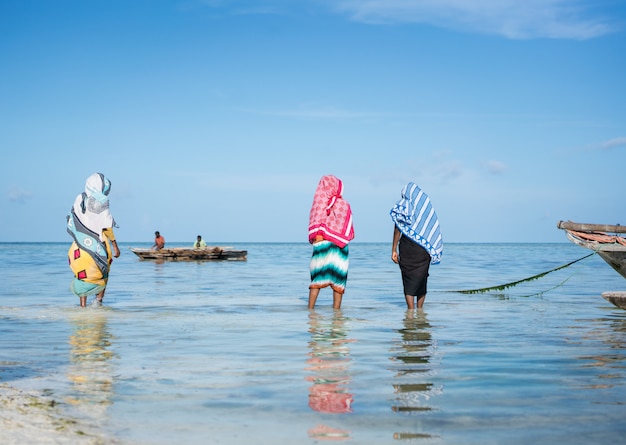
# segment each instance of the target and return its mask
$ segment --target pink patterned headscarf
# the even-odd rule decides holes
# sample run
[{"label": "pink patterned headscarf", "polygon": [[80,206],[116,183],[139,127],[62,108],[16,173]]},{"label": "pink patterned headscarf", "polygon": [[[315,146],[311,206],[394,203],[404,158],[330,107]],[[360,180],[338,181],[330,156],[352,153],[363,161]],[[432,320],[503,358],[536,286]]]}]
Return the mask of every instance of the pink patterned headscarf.
[{"label": "pink patterned headscarf", "polygon": [[354,231],[352,219],[352,212],[349,204],[342,198],[343,188],[343,184],[341,180],[332,175],[327,175],[322,177],[317,187],[314,197],[310,213],[309,230],[309,242],[313,243],[317,235],[321,235],[324,239],[333,243],[342,248],[350,242],[354,237]]}]

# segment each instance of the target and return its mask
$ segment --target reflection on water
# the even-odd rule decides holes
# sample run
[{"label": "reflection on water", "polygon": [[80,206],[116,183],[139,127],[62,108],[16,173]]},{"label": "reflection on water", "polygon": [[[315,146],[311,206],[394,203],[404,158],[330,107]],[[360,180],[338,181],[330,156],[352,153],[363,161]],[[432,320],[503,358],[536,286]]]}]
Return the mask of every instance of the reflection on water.
[{"label": "reflection on water", "polygon": [[[424,312],[407,311],[403,320],[403,327],[397,330],[401,337],[391,349],[391,360],[394,364],[391,369],[395,372],[393,388],[395,395],[391,407],[394,412],[405,413],[413,413],[426,412],[433,409],[429,404],[430,397],[435,394],[440,393],[440,389],[435,389],[432,380],[432,358],[433,344],[430,325]],[[413,432],[395,432],[393,438],[400,440],[407,440],[427,438],[433,437],[428,434]]]},{"label": "reflection on water", "polygon": [[[340,310],[334,310],[332,316],[325,317],[315,311],[311,311],[309,317],[309,332],[311,336],[309,356],[306,369],[314,374],[306,378],[312,382],[309,391],[309,407],[318,412],[335,414],[348,413],[352,411],[353,397],[348,388],[351,379],[350,372],[350,353],[348,345],[354,340],[348,339],[348,329],[346,325],[346,319]],[[320,425],[308,431],[310,437],[323,440],[340,440],[349,438],[349,431],[329,427],[325,425]]]},{"label": "reflection on water", "polygon": [[[593,377],[578,387],[582,389],[613,389],[624,384],[623,372],[625,368],[623,351],[626,347],[626,319],[620,318],[607,318],[603,317],[587,321],[591,328],[582,338],[586,344],[598,344],[592,353],[583,355],[578,358],[582,363],[582,368],[593,369]],[[607,397],[602,397],[601,401],[595,403],[613,404]],[[622,400],[617,400],[614,404],[623,405]]]},{"label": "reflection on water", "polygon": [[70,364],[67,374],[68,380],[73,384],[73,390],[68,398],[68,402],[80,406],[89,406],[89,411],[95,416],[102,416],[106,411],[106,406],[110,405],[113,393],[112,380],[111,360],[113,353],[110,349],[112,336],[107,330],[107,321],[106,310],[101,308],[97,309],[86,308],[72,317],[73,333],[69,336],[70,352]]},{"label": "reflection on water", "polygon": [[[17,388],[50,392],[70,418],[102,432],[106,444],[142,445],[261,444],[318,445],[334,439],[357,445],[460,444],[609,444],[625,442],[626,430],[626,313],[602,299],[601,291],[624,289],[624,280],[601,260],[593,257],[572,276],[572,267],[507,290],[502,296],[455,294],[447,290],[479,288],[530,276],[583,256],[574,245],[449,245],[447,260],[432,270],[435,288],[424,313],[406,314],[402,302],[388,293],[397,283],[397,265],[386,260],[388,244],[356,243],[351,253],[352,297],[338,314],[323,304],[316,313],[306,310],[308,243],[297,244],[254,244],[247,262],[199,264],[141,262],[131,253],[117,258],[103,309],[77,309],[67,288],[66,244],[11,246],[0,243],[0,268],[6,284],[0,287],[0,380]],[[542,297],[522,297],[548,289]],[[573,277],[559,287],[566,275]]]}]

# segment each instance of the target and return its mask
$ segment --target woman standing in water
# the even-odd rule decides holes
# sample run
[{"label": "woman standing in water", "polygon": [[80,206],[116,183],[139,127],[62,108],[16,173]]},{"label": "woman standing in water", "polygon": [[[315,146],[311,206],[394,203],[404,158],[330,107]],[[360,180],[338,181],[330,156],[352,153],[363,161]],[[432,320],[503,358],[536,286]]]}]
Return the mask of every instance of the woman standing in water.
[{"label": "woman standing in water", "polygon": [[75,277],[71,284],[70,288],[80,299],[80,306],[85,308],[87,296],[96,294],[93,305],[101,305],[103,300],[109,275],[110,266],[114,258],[120,257],[120,252],[112,229],[117,226],[109,210],[109,195],[112,183],[101,173],[94,173],[87,179],[84,192],[76,197],[74,204],[67,217],[67,230],[74,240],[68,252],[70,267]]},{"label": "woman standing in water", "polygon": [[400,265],[402,276],[405,297],[408,309],[422,308],[426,297],[429,266],[440,262],[443,249],[443,245],[438,218],[431,204],[430,198],[414,182],[409,182],[402,190],[400,199],[391,210],[390,214],[394,224],[394,230],[392,244],[392,261]]},{"label": "woman standing in water", "polygon": [[330,286],[333,291],[333,308],[340,309],[347,280],[348,268],[348,244],[354,237],[354,232],[350,205],[343,198],[343,182],[331,174],[322,177],[317,187],[310,212],[309,231],[309,241],[313,246],[313,252],[310,265],[311,283],[309,287],[309,297],[308,308],[313,310],[321,288]]}]

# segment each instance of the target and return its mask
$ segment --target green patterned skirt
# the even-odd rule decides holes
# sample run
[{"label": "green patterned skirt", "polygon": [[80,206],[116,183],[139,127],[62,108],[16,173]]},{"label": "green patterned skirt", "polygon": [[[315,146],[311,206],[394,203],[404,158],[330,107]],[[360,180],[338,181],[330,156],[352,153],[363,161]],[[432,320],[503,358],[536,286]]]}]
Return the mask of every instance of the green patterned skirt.
[{"label": "green patterned skirt", "polygon": [[311,284],[308,288],[322,288],[330,286],[335,291],[344,294],[348,275],[349,255],[348,245],[342,248],[328,241],[321,241],[313,244],[313,252],[310,264]]}]

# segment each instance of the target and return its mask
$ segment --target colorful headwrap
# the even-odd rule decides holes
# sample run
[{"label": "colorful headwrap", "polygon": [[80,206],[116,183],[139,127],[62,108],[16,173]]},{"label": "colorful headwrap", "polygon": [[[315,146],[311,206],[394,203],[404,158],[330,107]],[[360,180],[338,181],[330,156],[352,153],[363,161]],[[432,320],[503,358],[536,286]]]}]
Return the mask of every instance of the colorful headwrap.
[{"label": "colorful headwrap", "polygon": [[343,189],[343,182],[331,174],[322,177],[315,192],[313,202],[310,213],[309,230],[309,242],[313,243],[317,235],[321,235],[324,239],[333,243],[342,248],[350,242],[354,237],[354,231],[352,219],[352,212],[350,206],[342,197]]},{"label": "colorful headwrap", "polygon": [[76,213],[83,224],[92,231],[101,235],[103,229],[115,227],[115,223],[109,209],[109,195],[111,187],[111,183],[102,173],[94,173],[87,179],[85,187],[85,192],[77,196],[73,209]]},{"label": "colorful headwrap", "polygon": [[402,234],[423,247],[427,250],[431,257],[431,264],[436,264],[440,262],[443,250],[443,245],[439,222],[438,218],[431,204],[430,199],[416,184],[410,182],[403,188],[401,199],[395,204],[390,213],[392,219]]},{"label": "colorful headwrap", "polygon": [[102,233],[104,229],[113,228],[116,224],[109,210],[109,203],[108,196],[111,186],[111,182],[100,173],[94,173],[86,180],[85,192],[76,197],[74,204],[67,217],[67,230],[78,246],[88,252],[97,264],[105,277],[108,273],[109,259],[105,243],[106,239]]}]

